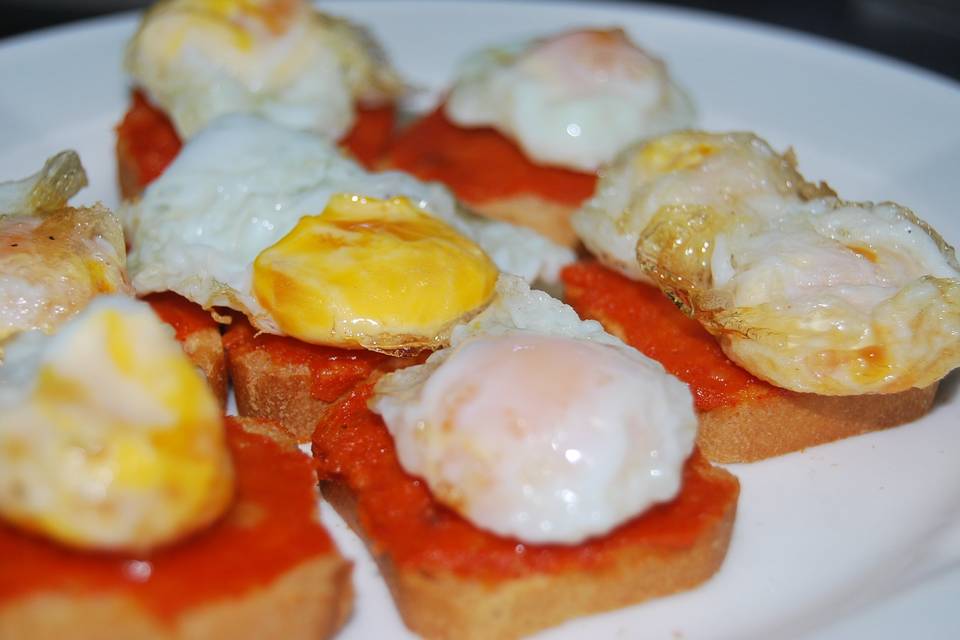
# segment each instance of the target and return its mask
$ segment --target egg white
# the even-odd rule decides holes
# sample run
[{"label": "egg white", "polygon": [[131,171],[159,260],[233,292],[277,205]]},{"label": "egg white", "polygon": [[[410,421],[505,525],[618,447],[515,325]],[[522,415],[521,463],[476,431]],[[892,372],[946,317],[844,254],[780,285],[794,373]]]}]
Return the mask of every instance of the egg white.
[{"label": "egg white", "polygon": [[717,150],[695,167],[677,171],[661,171],[645,166],[641,159],[649,147],[663,139],[637,143],[624,150],[611,165],[604,168],[595,193],[571,218],[571,224],[589,251],[606,265],[635,280],[652,281],[641,269],[636,256],[637,242],[655,214],[664,206],[706,206],[725,212],[734,212],[748,206],[747,200],[769,210],[784,206],[799,199],[802,190],[816,190],[795,169],[792,157],[778,154],[763,140],[752,134],[739,132],[716,134],[685,130],[665,137],[691,145],[706,144]]},{"label": "egg white", "polygon": [[[477,51],[462,62],[444,106],[448,118],[464,127],[491,126],[516,142],[534,162],[588,172],[596,171],[601,165],[612,160],[626,145],[649,136],[692,125],[695,118],[692,102],[669,77],[665,65],[630,42],[622,32],[573,31]],[[608,42],[600,55],[592,38]]]},{"label": "egg white", "polygon": [[[303,0],[286,3],[285,8],[257,7],[257,3],[221,2],[219,9],[212,9],[207,2],[195,0],[169,0],[158,2],[148,11],[126,51],[125,68],[137,85],[170,116],[181,138],[189,138],[217,117],[231,113],[252,113],[290,127],[307,130],[335,139],[344,134],[354,122],[356,102],[377,103],[391,100],[402,92],[402,82],[387,62],[380,46],[364,31],[346,21],[319,12]],[[289,11],[289,15],[269,17],[275,11]],[[280,27],[268,25],[270,19],[281,23]]]},{"label": "egg white", "polygon": [[665,290],[714,335],[727,355],[750,372],[778,386],[796,391],[833,395],[895,392],[931,384],[960,364],[960,271],[952,248],[935,231],[906,208],[890,203],[843,202],[826,185],[809,183],[796,170],[792,154],[777,155],[764,140],[747,133],[711,133],[688,131],[651,139],[628,149],[605,171],[594,197],[572,216],[573,225],[589,250],[607,265],[636,280],[653,283]]},{"label": "egg white", "polygon": [[[542,292],[532,290],[519,278],[502,274],[494,302],[478,316],[454,329],[451,346],[435,353],[423,364],[385,375],[377,384],[370,408],[381,414],[395,441],[400,462],[409,473],[423,477],[436,497],[478,526],[531,543],[573,544],[606,532],[658,502],[671,499],[680,488],[683,463],[692,450],[697,425],[690,390],[656,363],[604,331],[597,322],[580,320],[571,308]],[[539,358],[564,367],[531,372],[529,363],[516,368],[510,364],[531,349],[540,349]]]},{"label": "egg white", "polygon": [[423,183],[401,172],[368,173],[325,140],[249,116],[233,115],[218,120],[188,143],[164,174],[148,187],[141,199],[124,210],[131,246],[129,265],[132,283],[139,294],[172,290],[206,307],[225,306],[246,313],[260,330],[281,334],[278,325],[252,294],[252,264],[259,253],[285,236],[303,215],[319,215],[332,194],[343,192],[378,198],[406,196],[421,210],[446,222],[481,246],[502,271],[518,274],[528,280],[556,281],[561,267],[574,259],[571,251],[554,244],[530,230],[475,218],[462,212],[449,192],[440,185]]}]

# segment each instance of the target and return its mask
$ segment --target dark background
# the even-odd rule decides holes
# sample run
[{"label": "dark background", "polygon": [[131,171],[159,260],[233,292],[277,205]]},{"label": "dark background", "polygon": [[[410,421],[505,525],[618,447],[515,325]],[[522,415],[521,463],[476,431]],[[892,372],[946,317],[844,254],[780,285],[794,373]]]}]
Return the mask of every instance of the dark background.
[{"label": "dark background", "polygon": [[[680,0],[661,4],[696,8],[723,14],[744,17],[835,39],[886,54],[960,80],[960,0],[793,0],[789,2],[732,0],[711,2],[704,0]],[[43,0],[0,0],[0,37],[24,32],[147,4],[133,0]]]}]

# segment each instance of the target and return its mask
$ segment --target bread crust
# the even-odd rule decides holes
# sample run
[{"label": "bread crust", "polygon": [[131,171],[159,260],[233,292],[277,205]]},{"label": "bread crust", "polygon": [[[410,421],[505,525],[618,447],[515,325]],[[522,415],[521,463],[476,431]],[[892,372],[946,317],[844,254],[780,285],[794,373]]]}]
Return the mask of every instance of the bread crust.
[{"label": "bread crust", "polygon": [[144,186],[128,140],[122,136],[118,135],[116,144],[117,176],[120,194],[123,201],[132,201],[138,199],[142,194]]},{"label": "bread crust", "polygon": [[274,362],[269,354],[260,350],[238,353],[227,349],[227,358],[230,377],[232,381],[239,415],[277,421],[289,430],[298,442],[308,442],[317,420],[329,403],[316,398],[310,393],[311,375],[308,365],[291,363],[279,364]]},{"label": "bread crust", "polygon": [[159,621],[138,605],[135,599],[121,595],[75,597],[56,593],[36,594],[9,602],[0,609],[0,638],[30,638],[34,640],[106,640],[116,638],[136,638],[144,640],[200,640],[228,638],[235,640],[268,638],[311,639],[330,637],[341,627],[349,615],[352,599],[350,564],[337,554],[328,554],[300,564],[269,584],[243,596],[197,606],[187,611],[168,624]]},{"label": "bread crust", "polygon": [[226,360],[219,328],[211,327],[194,332],[187,336],[181,343],[185,353],[191,361],[205,376],[209,385],[220,403],[221,407],[226,407],[228,392],[228,382]]},{"label": "bread crust", "polygon": [[469,203],[470,209],[482,216],[533,229],[542,235],[562,245],[573,248],[579,246],[579,238],[571,225],[570,218],[577,208],[572,206],[546,200],[534,195],[521,195],[478,203]]},{"label": "bread crust", "polygon": [[899,393],[852,396],[824,396],[791,392],[743,401],[728,407],[722,407],[701,413],[697,444],[709,460],[722,463],[752,462],[796,451],[873,431],[883,430],[919,419],[931,409],[939,382],[922,389],[910,389]]},{"label": "bread crust", "polygon": [[219,326],[213,319],[208,311],[203,310],[200,306],[173,292],[149,294],[144,298],[151,306],[160,318],[174,329],[176,336],[188,358],[204,375],[222,407],[226,407],[228,392],[228,381],[226,359]]},{"label": "bread crust", "polygon": [[[321,481],[322,494],[371,550],[405,624],[424,638],[475,640],[520,637],[576,617],[613,610],[693,588],[710,578],[721,566],[726,554],[736,514],[736,498],[726,505],[724,515],[689,548],[668,550],[640,547],[623,549],[613,564],[598,570],[576,570],[509,578],[493,582],[460,576],[450,572],[429,572],[396,566],[389,551],[373,544],[358,521],[356,496],[345,484],[333,481]],[[731,475],[723,469],[713,467],[708,473],[724,476]]]},{"label": "bread crust", "polygon": [[[229,377],[232,382],[239,415],[280,422],[299,443],[309,443],[317,423],[329,405],[376,371],[389,370],[412,360],[364,351],[350,351],[309,345],[288,337],[258,335],[244,318],[235,316],[223,339]],[[330,363],[341,355],[348,365],[339,367]],[[317,385],[318,378],[323,378],[323,385]],[[316,363],[311,368],[311,358],[316,358]]]}]

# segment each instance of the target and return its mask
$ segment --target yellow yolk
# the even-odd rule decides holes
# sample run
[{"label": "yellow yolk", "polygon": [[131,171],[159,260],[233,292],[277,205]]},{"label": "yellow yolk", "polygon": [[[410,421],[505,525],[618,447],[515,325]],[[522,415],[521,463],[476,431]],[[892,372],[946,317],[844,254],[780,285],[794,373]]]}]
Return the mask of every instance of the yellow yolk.
[{"label": "yellow yolk", "polygon": [[[55,335],[38,344],[31,335],[10,347],[11,361],[4,365],[34,371],[20,391],[0,374],[0,452],[11,442],[20,453],[13,460],[0,453],[0,515],[18,525],[68,545],[85,548],[140,551],[171,542],[210,523],[224,511],[232,494],[232,471],[217,400],[168,330],[145,304],[124,298],[102,297]],[[19,486],[23,490],[7,493],[2,489]]]},{"label": "yellow yolk", "polygon": [[637,156],[638,170],[644,174],[664,174],[698,167],[708,157],[717,151],[715,146],[706,142],[703,137],[685,132],[680,132],[675,134],[669,134],[648,142]]},{"label": "yellow yolk", "polygon": [[405,198],[383,200],[340,194],[331,198],[323,215],[303,217],[289,234],[259,254],[254,263],[253,288],[257,300],[268,311],[284,333],[310,343],[389,350],[438,347],[444,342],[452,325],[483,308],[493,296],[498,270],[480,247],[447,224],[417,209]]}]

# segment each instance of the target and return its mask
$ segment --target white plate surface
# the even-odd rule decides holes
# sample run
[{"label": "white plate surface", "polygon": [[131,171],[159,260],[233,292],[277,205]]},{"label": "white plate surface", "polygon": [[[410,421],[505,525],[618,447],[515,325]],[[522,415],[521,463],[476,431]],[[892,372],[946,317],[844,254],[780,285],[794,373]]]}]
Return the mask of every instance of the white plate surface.
[{"label": "white plate surface", "polygon": [[[845,638],[960,637],[960,397],[956,372],[943,384],[932,414],[913,424],[754,464],[730,467],[742,482],[740,509],[728,558],[716,577],[695,591],[607,614],[580,619],[541,634],[541,638]],[[960,243],[960,125],[960,86],[931,74],[858,50],[758,25],[691,12],[628,5],[393,2],[326,2],[326,8],[369,25],[384,43],[399,69],[423,90],[423,106],[445,84],[458,57],[477,46],[577,25],[622,26],[637,40],[666,59],[674,75],[694,95],[705,128],[753,129],[779,148],[795,147],[803,173],[810,179],[826,179],[845,198],[900,201],[934,224],[952,244]],[[112,129],[126,107],[127,85],[120,68],[120,54],[136,19],[125,16],[40,33],[0,43],[0,180],[31,174],[53,152],[70,147],[80,151],[92,181],[76,200],[117,204]],[[346,555],[355,560],[356,610],[341,639],[408,637],[373,564],[359,542],[327,508],[323,515]]]}]

